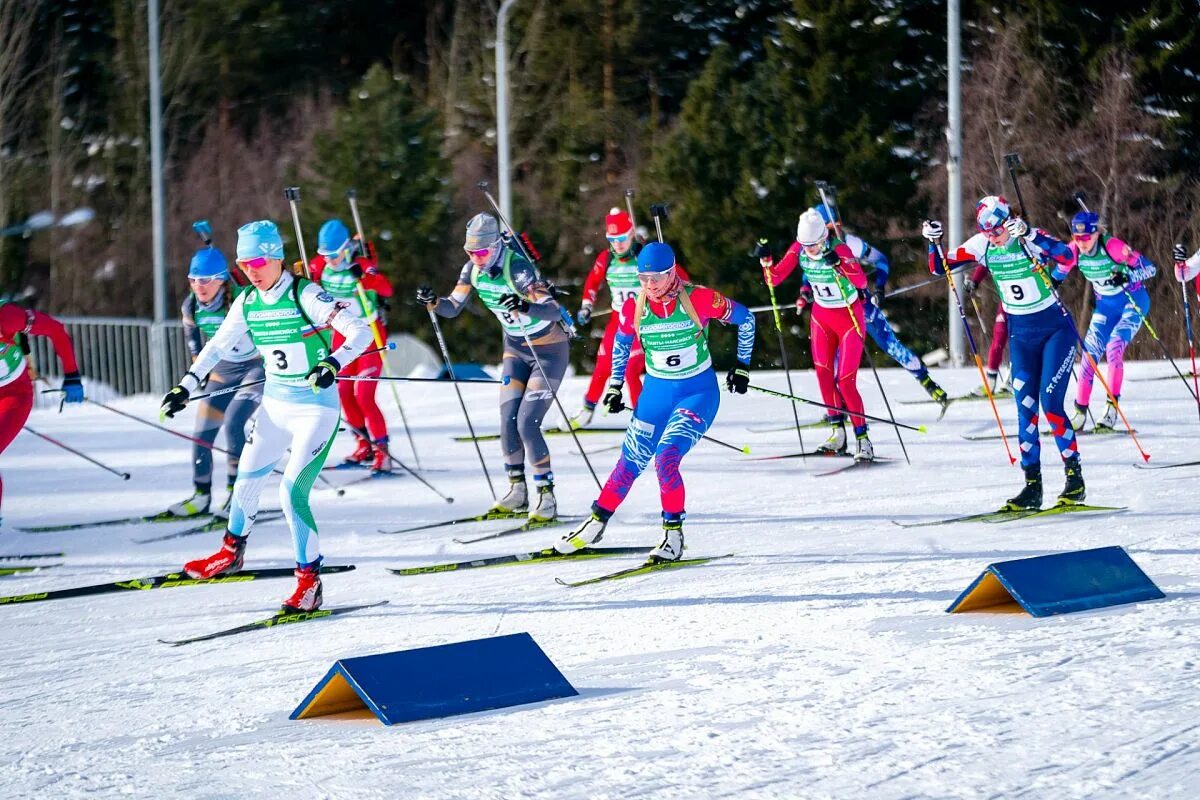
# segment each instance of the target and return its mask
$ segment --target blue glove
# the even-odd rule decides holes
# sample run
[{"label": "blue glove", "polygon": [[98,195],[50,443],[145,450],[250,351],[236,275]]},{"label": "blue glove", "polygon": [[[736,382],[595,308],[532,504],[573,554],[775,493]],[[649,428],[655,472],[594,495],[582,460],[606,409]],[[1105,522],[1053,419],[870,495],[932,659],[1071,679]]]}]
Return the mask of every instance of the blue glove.
[{"label": "blue glove", "polygon": [[340,366],[339,362],[333,357],[329,357],[317,363],[305,376],[314,393],[334,385]]},{"label": "blue glove", "polygon": [[76,371],[64,375],[61,388],[65,394],[65,402],[70,403],[81,403],[85,400],[83,387],[80,372]]}]

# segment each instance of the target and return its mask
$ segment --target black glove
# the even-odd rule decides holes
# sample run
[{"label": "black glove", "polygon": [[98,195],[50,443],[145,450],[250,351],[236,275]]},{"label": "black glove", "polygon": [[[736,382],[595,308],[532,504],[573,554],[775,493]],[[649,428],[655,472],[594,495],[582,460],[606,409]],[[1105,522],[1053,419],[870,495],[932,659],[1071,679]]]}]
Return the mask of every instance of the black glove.
[{"label": "black glove", "polygon": [[1062,284],[1064,280],[1050,276],[1050,282],[1054,290],[1057,290]]},{"label": "black glove", "polygon": [[524,298],[514,293],[509,293],[501,296],[499,299],[500,304],[510,311],[520,313],[527,312],[530,308],[530,303]]},{"label": "black glove", "polygon": [[752,254],[761,261],[766,260],[773,260],[773,255],[768,241],[765,237],[758,240]]},{"label": "black glove", "polygon": [[1181,243],[1176,243],[1172,249],[1173,260],[1177,263],[1185,262],[1187,259],[1187,252],[1184,245]]},{"label": "black glove", "polygon": [[591,303],[585,301],[581,306],[579,311],[576,315],[577,322],[581,325],[585,325],[589,323],[592,317],[593,307]]},{"label": "black glove", "polygon": [[84,399],[84,392],[80,374],[77,370],[64,375],[61,387],[64,393],[64,402],[69,403],[82,403]]},{"label": "black glove", "polygon": [[856,292],[858,298],[864,305],[867,303],[870,296],[869,292],[864,288],[862,289],[857,289]]},{"label": "black glove", "polygon": [[839,267],[841,263],[841,258],[835,250],[832,248],[826,252],[823,258],[826,265],[833,268]]},{"label": "black glove", "polygon": [[1127,273],[1119,271],[1115,271],[1110,278],[1110,282],[1113,286],[1122,287],[1128,283],[1129,277]]},{"label": "black glove", "polygon": [[331,356],[319,362],[306,374],[305,378],[314,392],[334,386],[340,366],[339,362]]},{"label": "black glove", "polygon": [[354,276],[357,281],[362,279],[364,272],[362,266],[355,262],[349,266],[348,271]]},{"label": "black glove", "polygon": [[181,385],[176,385],[164,396],[160,407],[159,416],[160,422],[168,418],[172,418],[186,407],[190,394],[188,390]]},{"label": "black glove", "polygon": [[438,298],[436,294],[430,286],[422,285],[417,288],[416,293],[416,300],[423,305],[428,306],[437,302]]},{"label": "black glove", "polygon": [[876,307],[881,309],[885,298],[885,290],[881,287],[876,287],[871,293],[873,303]]},{"label": "black glove", "polygon": [[623,383],[611,383],[602,398],[601,402],[607,409],[611,413],[615,414],[623,411],[626,407],[623,401]]},{"label": "black glove", "polygon": [[727,390],[732,393],[746,394],[749,384],[749,366],[740,363],[728,371],[726,378],[726,382]]}]

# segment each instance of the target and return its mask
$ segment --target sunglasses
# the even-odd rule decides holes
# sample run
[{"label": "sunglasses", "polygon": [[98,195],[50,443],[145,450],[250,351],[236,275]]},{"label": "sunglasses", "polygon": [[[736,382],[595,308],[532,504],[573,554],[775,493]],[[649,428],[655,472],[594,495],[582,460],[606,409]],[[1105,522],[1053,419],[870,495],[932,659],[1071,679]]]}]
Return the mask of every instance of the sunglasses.
[{"label": "sunglasses", "polygon": [[628,241],[632,237],[632,232],[628,232],[620,235],[609,235],[605,238],[611,243],[618,244]]},{"label": "sunglasses", "polygon": [[471,257],[484,258],[488,257],[491,252],[491,248],[484,248],[472,250],[473,249],[464,248],[465,252]]},{"label": "sunglasses", "polygon": [[272,259],[266,256],[260,256],[255,258],[245,259],[239,259],[237,263],[241,266],[252,269],[259,269],[267,265]]},{"label": "sunglasses", "polygon": [[643,283],[657,283],[664,282],[670,279],[674,274],[672,270],[658,273],[638,273],[638,280]]},{"label": "sunglasses", "polygon": [[1079,239],[1088,239],[1093,238],[1097,234],[1094,232],[1074,232],[1073,237]]},{"label": "sunglasses", "polygon": [[191,277],[190,275],[188,279],[191,284],[202,286],[206,286],[212,283],[222,281],[224,278],[210,277]]},{"label": "sunglasses", "polygon": [[996,237],[1006,230],[1002,225],[989,229],[985,229],[981,231],[985,237],[991,238]]}]

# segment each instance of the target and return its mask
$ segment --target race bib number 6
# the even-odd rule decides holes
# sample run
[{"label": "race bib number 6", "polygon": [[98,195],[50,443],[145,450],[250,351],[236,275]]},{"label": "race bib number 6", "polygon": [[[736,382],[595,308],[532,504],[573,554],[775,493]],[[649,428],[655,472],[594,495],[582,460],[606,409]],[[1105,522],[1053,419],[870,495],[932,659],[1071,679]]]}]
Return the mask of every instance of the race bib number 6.
[{"label": "race bib number 6", "polygon": [[686,348],[664,352],[656,352],[650,351],[646,354],[652,359],[655,369],[661,372],[683,371],[689,369],[697,364],[697,345],[691,345]]}]

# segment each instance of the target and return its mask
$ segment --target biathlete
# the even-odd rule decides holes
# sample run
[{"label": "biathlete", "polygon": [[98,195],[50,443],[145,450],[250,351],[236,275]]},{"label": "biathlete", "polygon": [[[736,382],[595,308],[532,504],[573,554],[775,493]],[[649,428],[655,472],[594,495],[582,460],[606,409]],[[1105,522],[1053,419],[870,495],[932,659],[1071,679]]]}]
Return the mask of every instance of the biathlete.
[{"label": "biathlete", "polygon": [[[921,233],[929,242],[929,268],[934,275],[975,262],[987,268],[995,282],[1008,322],[1008,345],[1011,358],[1012,382],[1018,415],[1018,434],[1025,485],[1019,494],[1007,501],[1002,510],[1040,509],[1043,496],[1040,456],[1038,405],[1050,426],[1064,464],[1066,479],[1059,503],[1081,503],[1086,496],[1076,436],[1067,421],[1064,403],[1076,351],[1077,336],[1070,318],[1056,300],[1054,290],[1074,258],[1069,246],[1039,229],[1030,229],[1023,219],[1013,216],[1006,200],[999,196],[986,196],[976,205],[978,233],[945,255],[949,263],[942,265],[936,246],[943,236],[943,225],[937,221],[925,221]],[[1035,265],[1026,253],[1026,248],[1039,261]]]},{"label": "biathlete", "polygon": [[[379,310],[380,298],[392,297],[393,286],[370,259],[354,255],[356,245],[347,228],[340,220],[330,219],[323,224],[318,233],[318,255],[312,259],[310,266],[312,280],[316,281],[351,313],[363,319],[371,328],[375,346],[382,347],[388,337]],[[386,420],[376,400],[377,382],[372,380],[338,382],[338,390],[343,416],[348,426],[354,430],[356,449],[343,460],[344,464],[369,466],[374,475],[386,475],[392,471]],[[383,373],[383,353],[369,353],[344,366],[340,374],[344,376],[377,377]],[[341,335],[334,332],[332,345],[336,348],[342,343]],[[364,438],[359,431],[367,433],[370,438]]]},{"label": "biathlete", "polygon": [[[856,439],[855,460],[873,461],[874,453],[864,412],[864,405],[857,387],[857,377],[864,349],[866,279],[860,264],[843,241],[831,238],[823,216],[810,208],[799,217],[796,240],[777,263],[768,255],[760,259],[772,286],[779,286],[799,265],[809,286],[802,294],[811,306],[810,325],[811,354],[824,404],[847,409]],[[826,441],[816,449],[819,453],[834,455],[848,452],[844,413],[830,410],[826,412],[831,431]]]},{"label": "biathlete", "polygon": [[[10,303],[0,301],[0,455],[4,452],[25,424],[32,409],[34,396],[33,382],[26,359],[29,349],[26,337],[36,335],[49,337],[63,368],[62,389],[66,403],[80,403],[84,402],[84,391],[71,339],[62,323],[48,315]],[[0,510],[2,510],[3,482],[0,478]]]},{"label": "biathlete", "polygon": [[[235,299],[227,315],[180,382],[164,396],[160,414],[170,417],[182,410],[210,371],[247,335],[263,357],[267,378],[262,403],[240,462],[230,515],[221,548],[209,557],[188,562],[182,569],[192,578],[203,579],[240,570],[265,481],[290,447],[279,490],[282,507],[294,540],[297,587],[281,606],[285,612],[318,610],[324,597],[319,573],[322,560],[317,529],[309,504],[309,493],[334,441],[340,416],[335,381],[341,366],[350,363],[371,344],[372,333],[365,323],[320,286],[283,270],[284,245],[275,223],[265,220],[248,223],[238,230],[237,259],[254,288]],[[332,351],[326,333],[331,328],[343,336],[342,344]]]},{"label": "biathlete", "polygon": [[[541,427],[566,370],[569,356],[569,337],[563,321],[564,313],[538,269],[502,237],[498,221],[488,213],[479,213],[467,225],[464,247],[469,259],[461,271],[453,293],[441,299],[428,285],[417,288],[416,300],[443,317],[458,317],[474,289],[486,307],[495,314],[503,330],[503,385],[500,391],[501,448],[510,485],[508,492],[493,505],[493,511],[528,515],[531,522],[551,521],[557,517],[550,452]],[[530,509],[525,467],[528,460],[538,494],[536,506]],[[545,371],[544,377],[537,367],[538,360]]]},{"label": "biathlete", "polygon": [[[182,518],[207,513],[211,505],[214,462],[211,447],[223,425],[226,431],[227,467],[227,496],[222,506],[212,514],[217,517],[228,519],[240,457],[246,442],[246,426],[261,404],[265,374],[262,357],[246,333],[231,345],[209,374],[206,389],[214,391],[249,383],[240,390],[201,400],[197,408],[193,437],[210,446],[197,443],[193,445],[193,496],[169,507],[168,513]],[[199,250],[193,255],[188,268],[189,293],[181,308],[184,336],[193,361],[198,357],[207,341],[211,340],[224,320],[235,298],[250,288],[233,284],[225,256],[217,249],[210,246]]]},{"label": "biathlete", "polygon": [[[1075,430],[1082,430],[1085,424],[1095,375],[1093,364],[1104,358],[1108,366],[1108,388],[1119,403],[1123,380],[1123,358],[1125,350],[1141,327],[1150,307],[1150,297],[1143,283],[1157,274],[1155,265],[1120,239],[1100,233],[1099,214],[1082,210],[1071,220],[1071,241],[1069,245],[1075,261],[1066,268],[1068,273],[1075,265],[1092,286],[1095,303],[1083,348],[1090,357],[1082,361],[1071,423]],[[1096,424],[1096,430],[1114,431],[1119,413],[1110,398],[1103,416]]]},{"label": "biathlete", "polygon": [[650,243],[638,255],[639,295],[624,302],[615,341],[611,382],[602,402],[615,414],[623,409],[622,393],[625,371],[635,338],[640,338],[646,357],[646,380],[622,447],[622,453],[585,522],[554,545],[559,553],[570,554],[599,541],[611,516],[623,502],[634,482],[654,457],[662,502],[663,540],[649,555],[650,563],[679,560],[684,546],[682,526],[685,515],[685,489],[680,469],[681,460],[712,425],[719,406],[719,391],[705,332],[706,323],[713,320],[738,327],[737,363],[725,376],[728,391],[745,394],[749,383],[749,365],[755,339],[755,321],[748,309],[710,288],[684,283],[677,273],[674,251],[666,244]]}]

